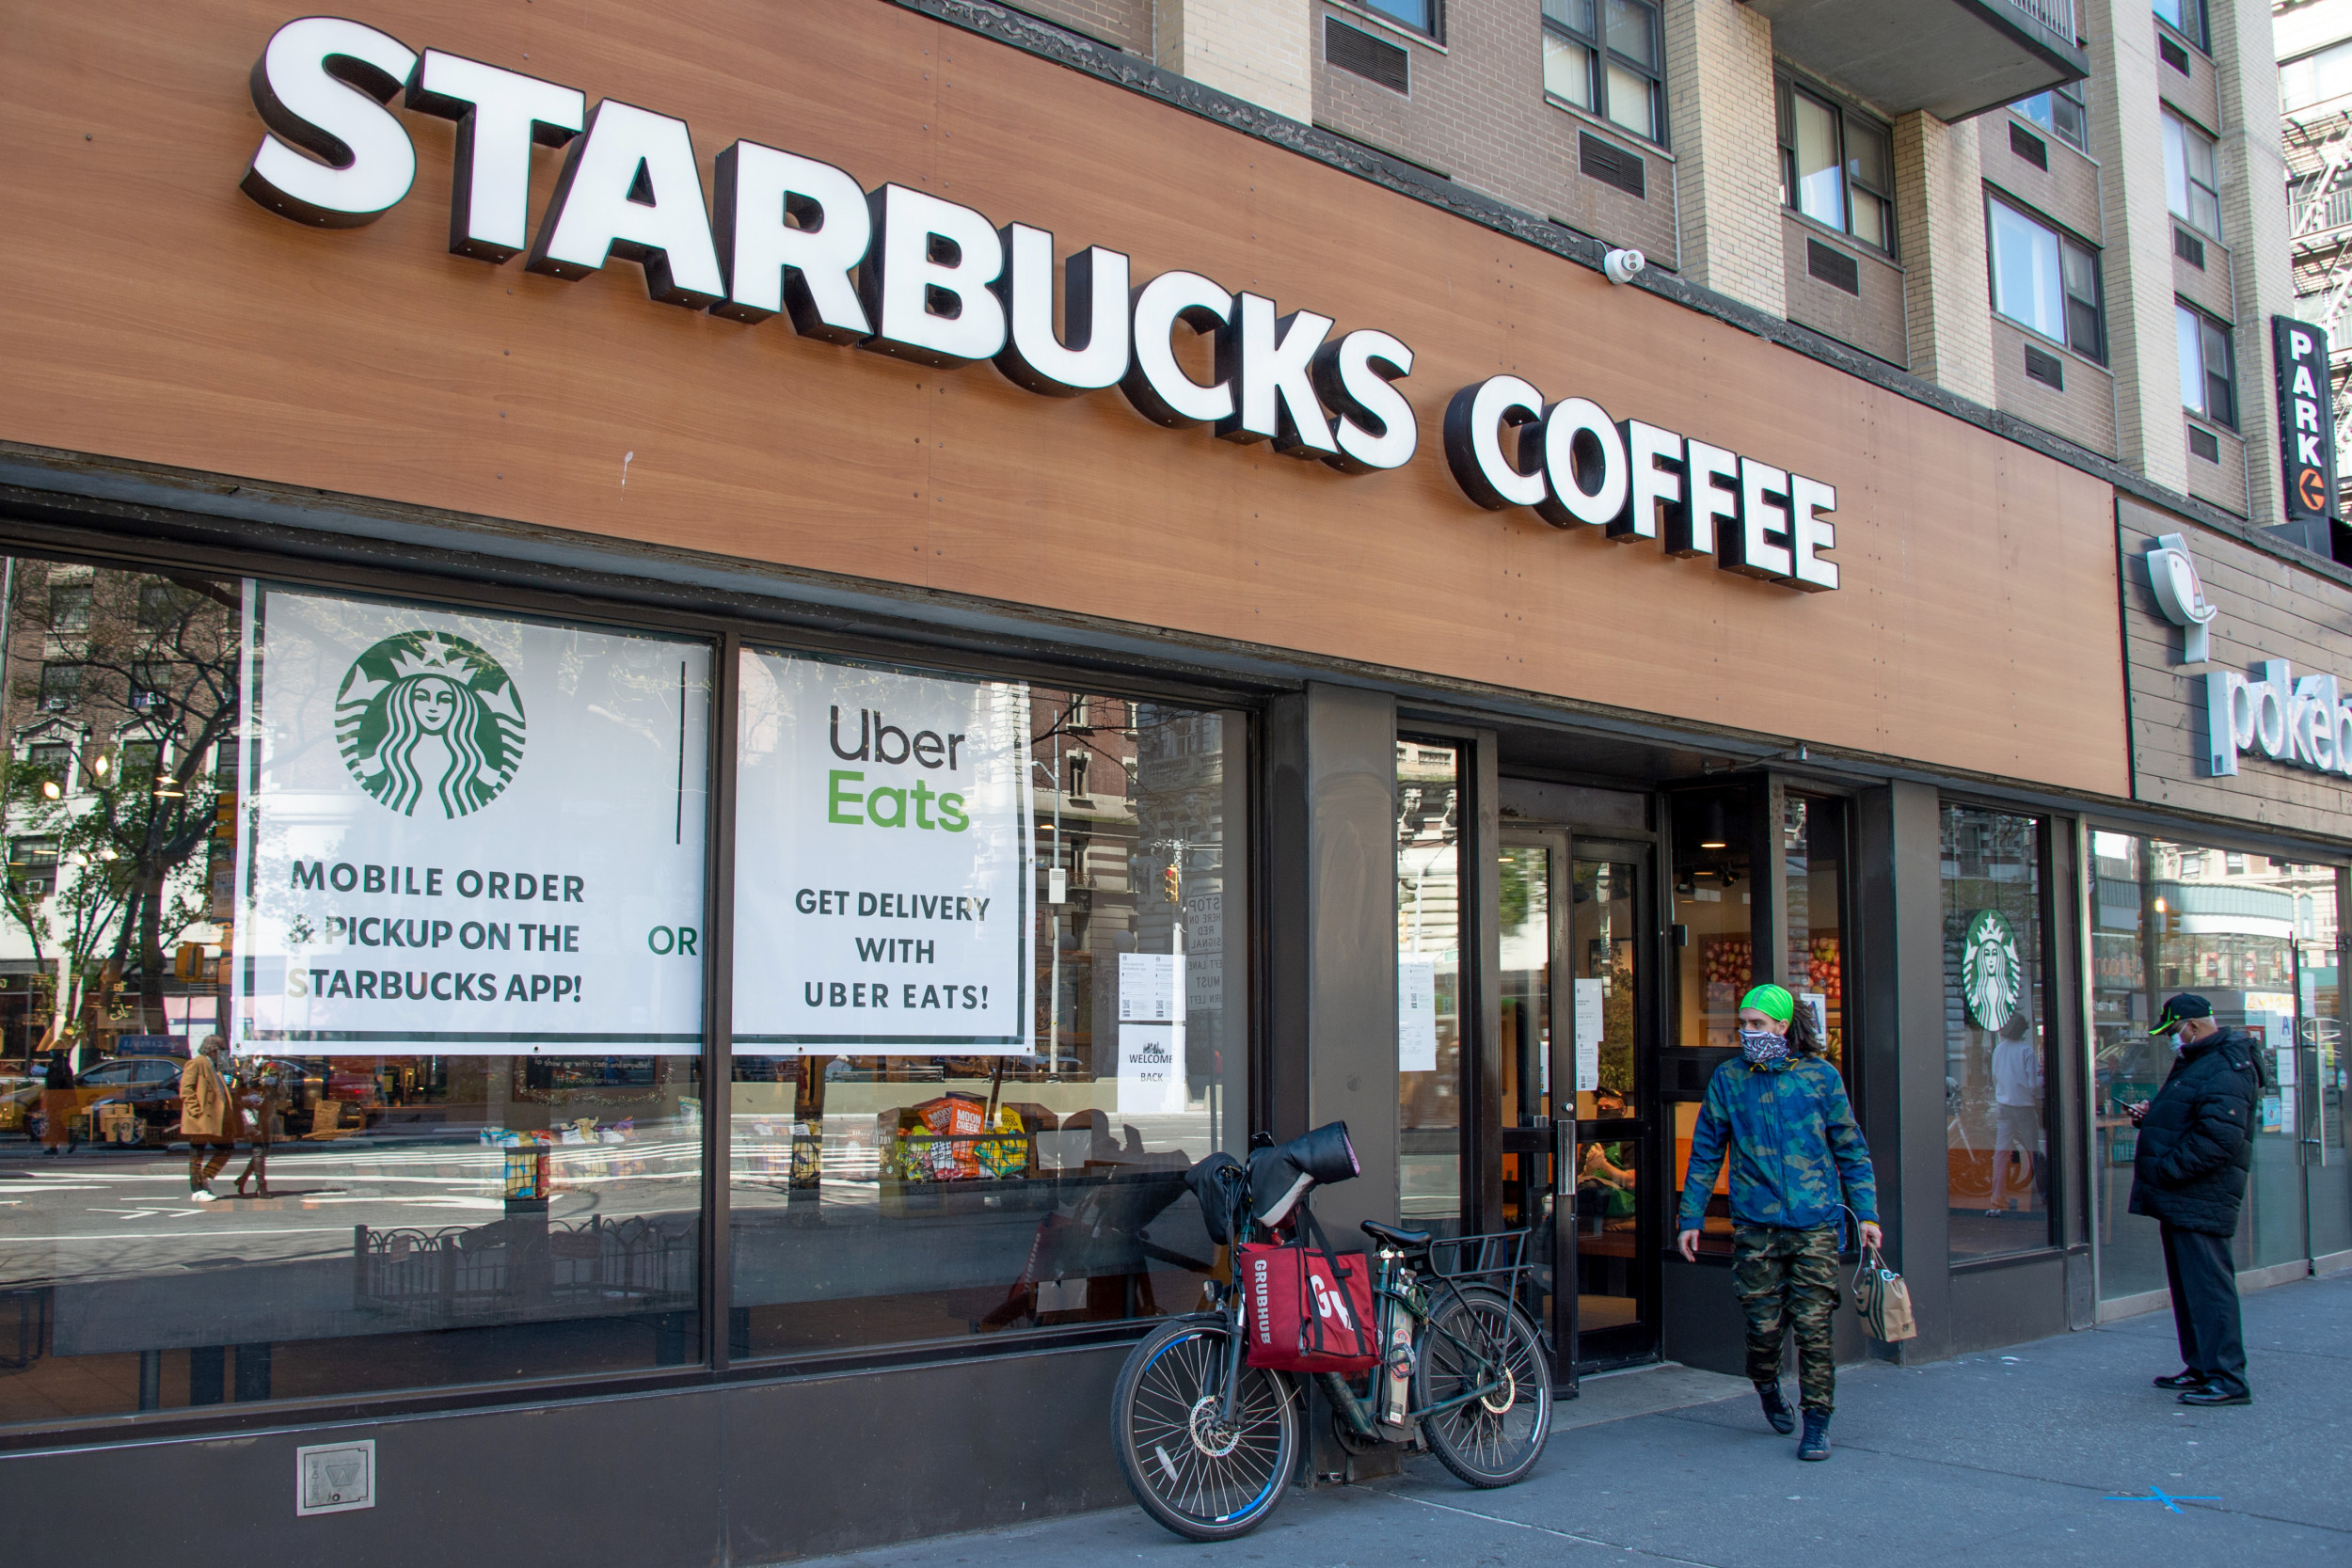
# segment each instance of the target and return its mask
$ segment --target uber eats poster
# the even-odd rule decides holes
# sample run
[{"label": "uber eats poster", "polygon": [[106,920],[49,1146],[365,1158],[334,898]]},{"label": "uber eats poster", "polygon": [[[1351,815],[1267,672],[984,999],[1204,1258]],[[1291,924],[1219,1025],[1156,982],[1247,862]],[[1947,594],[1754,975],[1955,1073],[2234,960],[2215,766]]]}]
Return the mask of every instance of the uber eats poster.
[{"label": "uber eats poster", "polygon": [[708,653],[701,644],[248,584],[241,685],[246,725],[241,767],[234,1049],[242,1053],[646,1054],[696,1053],[701,1046]]},{"label": "uber eats poster", "polygon": [[1031,1051],[1031,858],[1027,688],[1018,683],[963,681],[811,658],[748,652],[743,655],[737,824],[734,1048],[744,1054],[1020,1055]]}]

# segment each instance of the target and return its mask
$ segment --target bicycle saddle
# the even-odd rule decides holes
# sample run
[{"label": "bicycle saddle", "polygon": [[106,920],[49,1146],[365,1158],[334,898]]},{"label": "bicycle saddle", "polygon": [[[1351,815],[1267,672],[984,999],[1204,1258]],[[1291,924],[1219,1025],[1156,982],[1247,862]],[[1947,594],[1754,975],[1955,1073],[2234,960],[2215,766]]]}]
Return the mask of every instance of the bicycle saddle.
[{"label": "bicycle saddle", "polygon": [[1376,1221],[1365,1220],[1360,1227],[1363,1232],[1375,1239],[1408,1251],[1416,1251],[1426,1247],[1432,1240],[1432,1233],[1425,1229],[1414,1230],[1390,1226]]}]

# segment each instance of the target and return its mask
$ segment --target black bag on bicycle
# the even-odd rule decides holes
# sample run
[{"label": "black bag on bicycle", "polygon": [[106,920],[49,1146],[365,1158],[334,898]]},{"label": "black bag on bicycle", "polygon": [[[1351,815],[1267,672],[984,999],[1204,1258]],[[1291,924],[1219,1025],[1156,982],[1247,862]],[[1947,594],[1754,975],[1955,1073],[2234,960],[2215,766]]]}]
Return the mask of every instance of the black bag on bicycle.
[{"label": "black bag on bicycle", "polygon": [[1238,1241],[1247,1216],[1248,1195],[1246,1168],[1232,1154],[1218,1151],[1195,1164],[1184,1176],[1184,1183],[1199,1204],[1209,1241],[1215,1246],[1228,1246]]},{"label": "black bag on bicycle", "polygon": [[1254,1219],[1270,1228],[1279,1226],[1312,1185],[1336,1183],[1356,1178],[1360,1168],[1344,1121],[1336,1121],[1311,1131],[1285,1144],[1254,1151],[1249,1160],[1249,1187]]}]

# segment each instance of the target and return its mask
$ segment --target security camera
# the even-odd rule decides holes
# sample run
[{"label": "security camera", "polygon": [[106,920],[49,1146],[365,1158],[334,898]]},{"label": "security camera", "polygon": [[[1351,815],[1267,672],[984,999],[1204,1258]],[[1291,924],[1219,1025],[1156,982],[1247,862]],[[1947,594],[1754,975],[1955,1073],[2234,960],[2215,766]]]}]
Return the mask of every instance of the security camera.
[{"label": "security camera", "polygon": [[1623,284],[1629,283],[1645,269],[1646,258],[1639,249],[1613,248],[1605,253],[1603,269],[1606,276],[1613,283]]}]

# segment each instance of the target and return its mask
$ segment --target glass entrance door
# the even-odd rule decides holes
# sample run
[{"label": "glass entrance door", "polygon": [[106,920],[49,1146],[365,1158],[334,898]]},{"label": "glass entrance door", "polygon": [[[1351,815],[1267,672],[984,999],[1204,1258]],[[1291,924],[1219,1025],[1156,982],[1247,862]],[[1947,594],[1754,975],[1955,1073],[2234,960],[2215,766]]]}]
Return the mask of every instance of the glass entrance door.
[{"label": "glass entrance door", "polygon": [[1574,1294],[1560,1291],[1558,1260],[1570,1252],[1573,1233],[1559,1189],[1560,1142],[1569,1129],[1558,1124],[1553,1085],[1566,1082],[1557,976],[1565,971],[1565,927],[1558,917],[1565,903],[1566,838],[1558,832],[1513,832],[1504,835],[1499,847],[1498,1023],[1495,1040],[1496,1136],[1501,1170],[1501,1228],[1539,1226],[1535,1306],[1559,1380],[1565,1386],[1573,1382]]},{"label": "glass entrance door", "polygon": [[1565,1006],[1570,1047],[1562,1080],[1574,1093],[1573,1164],[1561,1184],[1573,1184],[1573,1201],[1561,1206],[1570,1218],[1575,1361],[1585,1368],[1647,1357],[1657,1351],[1660,1216],[1655,1204],[1673,1196],[1664,1187],[1652,1088],[1645,1080],[1649,1053],[1653,903],[1649,848],[1579,839],[1569,864]]}]

